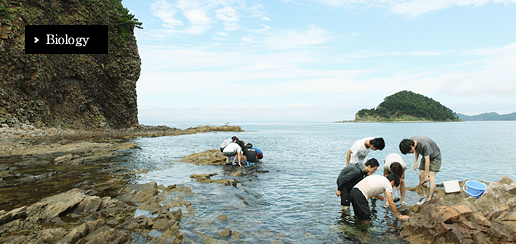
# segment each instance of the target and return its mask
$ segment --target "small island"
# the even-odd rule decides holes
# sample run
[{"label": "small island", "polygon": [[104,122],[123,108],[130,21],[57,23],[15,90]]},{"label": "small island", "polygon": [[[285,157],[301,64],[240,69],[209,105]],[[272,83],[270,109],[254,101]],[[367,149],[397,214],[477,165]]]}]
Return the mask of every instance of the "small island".
[{"label": "small island", "polygon": [[355,119],[350,121],[338,121],[338,123],[343,122],[439,122],[462,121],[453,111],[440,103],[426,96],[410,91],[403,90],[392,95],[386,97],[383,102],[379,104],[376,108],[368,109],[362,109],[355,114]]}]

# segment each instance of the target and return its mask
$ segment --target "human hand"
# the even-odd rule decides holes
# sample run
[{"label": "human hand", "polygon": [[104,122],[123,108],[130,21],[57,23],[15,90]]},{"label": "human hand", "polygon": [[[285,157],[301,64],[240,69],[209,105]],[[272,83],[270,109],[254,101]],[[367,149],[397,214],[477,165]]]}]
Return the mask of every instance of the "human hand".
[{"label": "human hand", "polygon": [[396,218],[403,220],[407,220],[411,217],[404,215],[400,215]]},{"label": "human hand", "polygon": [[417,166],[418,166],[416,162],[415,161],[414,168],[415,172],[417,170]]},{"label": "human hand", "polygon": [[341,194],[341,191],[337,190],[336,192],[336,196],[338,196],[338,198]]},{"label": "human hand", "polygon": [[379,200],[384,201],[384,197],[379,195],[379,196],[376,197],[379,199]]}]

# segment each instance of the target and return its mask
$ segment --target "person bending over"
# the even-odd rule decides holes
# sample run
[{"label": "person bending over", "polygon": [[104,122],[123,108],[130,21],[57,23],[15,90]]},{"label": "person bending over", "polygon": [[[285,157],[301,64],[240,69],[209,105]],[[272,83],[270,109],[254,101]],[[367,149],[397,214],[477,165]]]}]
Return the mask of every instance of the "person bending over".
[{"label": "person bending over", "polygon": [[365,177],[373,174],[377,170],[379,165],[378,161],[374,158],[367,160],[366,164],[361,163],[353,164],[344,167],[337,179],[337,188],[336,195],[341,198],[341,204],[344,210],[349,210],[350,206],[350,192],[355,185]]},{"label": "person bending over", "polygon": [[[406,187],[404,177],[405,179],[405,171],[407,168],[407,166],[400,155],[396,153],[390,153],[386,158],[384,162],[384,176],[388,176],[390,173],[394,173],[398,175],[400,178],[400,186],[401,204],[405,206],[405,199]],[[385,206],[386,207],[388,207],[387,202]],[[395,198],[394,199],[394,201],[398,201]]]},{"label": "person bending over", "polygon": [[363,163],[363,164],[367,161],[366,156],[369,154],[370,150],[380,150],[384,149],[385,145],[383,138],[376,138],[371,137],[367,138],[361,139],[354,143],[350,150],[347,151],[346,165],[357,163]]},{"label": "person bending over", "polygon": [[[409,219],[409,216],[399,214],[392,198],[392,187],[400,185],[400,179],[398,175],[392,173],[386,177],[379,175],[372,175],[365,178],[355,185],[351,192],[351,199],[354,212],[357,218],[367,221],[371,220],[371,213],[368,201],[368,199],[375,197],[378,199],[387,201],[396,217],[396,218],[405,220]],[[384,193],[384,197],[379,194]]]},{"label": "person bending over", "polygon": [[[422,204],[432,199],[436,187],[435,180],[435,175],[440,169],[442,156],[439,147],[433,140],[428,137],[422,136],[414,136],[409,139],[405,139],[400,142],[399,147],[402,154],[413,153],[415,154],[414,170],[417,170],[419,156],[422,155],[419,168],[419,185],[422,187],[423,197],[418,204]],[[429,182],[429,194],[428,194],[426,182]]]}]

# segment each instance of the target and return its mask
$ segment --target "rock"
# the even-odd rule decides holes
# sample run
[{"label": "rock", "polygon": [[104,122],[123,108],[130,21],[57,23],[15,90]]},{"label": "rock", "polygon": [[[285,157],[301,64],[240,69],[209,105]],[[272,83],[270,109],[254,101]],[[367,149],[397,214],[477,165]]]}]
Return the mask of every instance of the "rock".
[{"label": "rock", "polygon": [[208,165],[221,165],[225,164],[226,157],[219,151],[221,150],[213,149],[212,150],[208,150],[203,152],[197,153],[196,153],[183,157],[181,161],[189,163]]},{"label": "rock", "polygon": [[217,220],[223,221],[221,220],[227,220],[228,218],[229,217],[225,214],[223,214],[219,216],[218,215]]},{"label": "rock", "polygon": [[84,190],[76,188],[67,192],[52,196],[46,198],[35,204],[34,204],[27,208],[28,218],[31,222],[36,223],[47,223],[64,212],[70,209],[82,201],[85,197]]},{"label": "rock", "polygon": [[153,221],[153,229],[164,231],[170,229],[179,224],[178,221],[177,217],[170,212],[168,211],[162,211]]},{"label": "rock", "polygon": [[134,231],[136,230],[149,229],[151,226],[151,224],[149,220],[146,215],[142,215],[135,218],[133,220],[133,218],[126,220],[126,222],[119,227],[123,227],[125,229]]},{"label": "rock", "polygon": [[94,212],[98,210],[102,204],[102,199],[97,196],[86,196],[79,204],[75,210],[74,212],[79,213],[81,212],[88,213]]},{"label": "rock", "polygon": [[204,183],[214,183],[231,186],[237,186],[237,181],[232,179],[224,179],[214,180],[209,178],[212,176],[217,175],[217,173],[212,173],[208,174],[198,174],[190,175],[190,178],[192,178],[199,182]]},{"label": "rock", "polygon": [[118,231],[107,226],[103,226],[103,227],[98,229],[87,236],[81,240],[78,244],[87,243],[100,243],[121,244],[130,244],[131,242],[131,238],[128,234],[123,231]]},{"label": "rock", "polygon": [[492,182],[488,185],[484,194],[478,199],[470,197],[463,192],[450,194],[438,193],[430,202],[420,205],[416,205],[410,208],[409,212],[410,218],[404,225],[400,234],[407,241],[414,243],[421,243],[425,242],[438,243],[448,242],[461,243],[496,243],[515,242],[516,238],[515,209],[516,204],[515,183],[507,177],[503,177],[501,181]]},{"label": "rock", "polygon": [[149,182],[151,183],[143,184],[129,185],[122,191],[122,195],[121,195],[116,198],[122,201],[127,202],[129,202],[128,201],[136,203],[141,203],[149,200],[158,193],[157,185],[156,182]]},{"label": "rock", "polygon": [[231,231],[230,228],[226,227],[228,228],[226,228],[219,233],[219,236],[223,237],[227,237],[231,235]]}]

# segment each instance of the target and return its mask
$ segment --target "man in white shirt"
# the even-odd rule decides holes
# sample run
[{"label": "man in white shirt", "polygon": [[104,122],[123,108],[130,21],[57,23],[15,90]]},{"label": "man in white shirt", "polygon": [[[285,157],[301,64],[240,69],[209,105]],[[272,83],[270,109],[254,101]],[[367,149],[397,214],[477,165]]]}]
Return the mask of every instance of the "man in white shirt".
[{"label": "man in white shirt", "polygon": [[[393,212],[397,218],[405,220],[409,219],[409,216],[399,215],[396,207],[394,202],[392,198],[392,187],[400,185],[400,179],[398,175],[394,174],[390,174],[387,178],[381,175],[375,175],[369,176],[365,178],[355,185],[350,194],[351,196],[352,204],[356,217],[362,220],[371,220],[371,213],[368,201],[369,198],[375,197],[381,200],[381,201],[385,199],[389,204]],[[384,197],[379,194],[384,193]]]},{"label": "man in white shirt", "polygon": [[[230,143],[235,142],[239,139],[235,136],[231,137],[233,138],[228,138],[224,140],[220,146],[220,151],[223,152],[224,148],[228,146]],[[226,164],[230,163],[229,162],[230,157],[226,156]]]},{"label": "man in white shirt", "polygon": [[235,164],[235,160],[238,159],[238,163],[241,168],[242,166],[242,162],[241,164],[242,158],[242,149],[240,145],[234,142],[231,143],[223,149],[223,154],[228,157],[235,156],[232,162],[232,166],[233,165]]},{"label": "man in white shirt", "polygon": [[364,138],[359,140],[355,142],[351,148],[347,153],[346,166],[347,166],[351,163],[361,163],[365,164],[367,160],[367,156],[371,150],[380,150],[384,149],[385,145],[383,138],[377,138],[370,137]]}]

